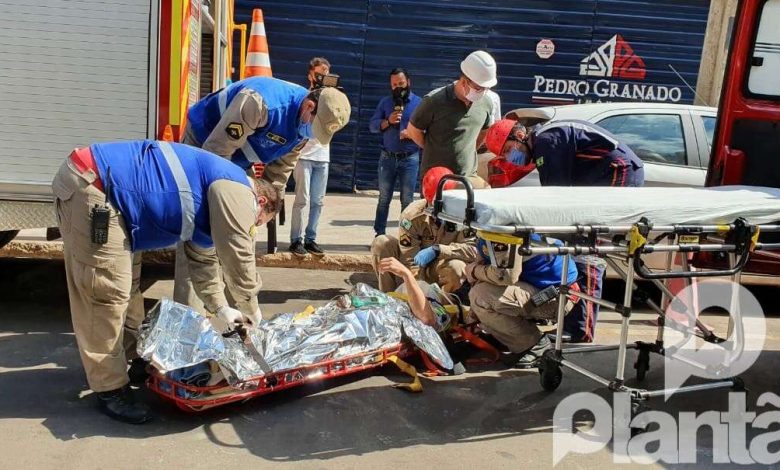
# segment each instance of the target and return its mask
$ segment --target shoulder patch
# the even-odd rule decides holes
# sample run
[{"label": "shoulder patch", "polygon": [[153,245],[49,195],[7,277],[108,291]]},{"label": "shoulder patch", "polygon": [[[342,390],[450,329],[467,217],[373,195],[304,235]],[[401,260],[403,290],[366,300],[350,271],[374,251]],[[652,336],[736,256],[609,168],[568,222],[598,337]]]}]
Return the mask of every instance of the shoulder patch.
[{"label": "shoulder patch", "polygon": [[403,247],[410,247],[411,245],[411,237],[407,234],[402,234],[400,237],[399,244]]},{"label": "shoulder patch", "polygon": [[539,167],[543,166],[544,162],[544,157],[542,156],[537,158],[536,157],[535,163],[537,167]]},{"label": "shoulder patch", "polygon": [[272,141],[280,145],[284,145],[287,143],[287,139],[280,135],[269,132],[267,132],[267,138]]},{"label": "shoulder patch", "polygon": [[255,236],[257,231],[257,227],[254,223],[253,225],[251,225],[248,231],[248,233],[253,239]]},{"label": "shoulder patch", "polygon": [[236,122],[232,122],[226,127],[225,131],[228,136],[233,139],[236,140],[240,139],[244,133],[243,124]]},{"label": "shoulder patch", "polygon": [[407,219],[402,219],[400,223],[401,228],[402,228],[408,231],[409,230],[411,229],[412,225],[411,221]]}]

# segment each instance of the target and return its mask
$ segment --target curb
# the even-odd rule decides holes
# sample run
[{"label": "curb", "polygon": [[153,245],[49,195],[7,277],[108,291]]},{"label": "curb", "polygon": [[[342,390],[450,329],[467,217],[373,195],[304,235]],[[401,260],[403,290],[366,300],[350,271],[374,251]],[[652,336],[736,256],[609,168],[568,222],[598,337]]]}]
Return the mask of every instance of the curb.
[{"label": "curb", "polygon": [[[256,266],[320,270],[356,272],[373,272],[370,254],[327,254],[321,258],[310,256],[299,258],[289,253],[286,252],[256,256]],[[25,258],[63,260],[62,241],[13,241],[0,250],[0,258]],[[156,250],[143,253],[143,263],[163,265],[174,264],[174,250]]]}]

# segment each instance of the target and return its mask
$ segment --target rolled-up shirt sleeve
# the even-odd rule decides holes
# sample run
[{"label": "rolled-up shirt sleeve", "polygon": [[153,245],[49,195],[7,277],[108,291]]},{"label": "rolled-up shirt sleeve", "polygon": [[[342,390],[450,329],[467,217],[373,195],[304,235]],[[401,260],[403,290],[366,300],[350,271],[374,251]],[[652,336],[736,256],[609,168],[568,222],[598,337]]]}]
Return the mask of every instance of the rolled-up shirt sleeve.
[{"label": "rolled-up shirt sleeve", "polygon": [[224,285],[235,303],[234,307],[247,315],[255,314],[258,307],[257,293],[262,285],[256,268],[255,251],[255,232],[256,210],[254,193],[247,185],[227,180],[221,180],[211,184],[208,193],[208,199],[211,234],[214,244],[212,254],[221,270],[216,271],[222,275],[214,281],[214,270],[206,268],[206,263],[190,263],[193,282],[197,290],[208,293],[200,297],[212,312],[221,305],[226,305],[222,288],[214,293],[214,284]]}]

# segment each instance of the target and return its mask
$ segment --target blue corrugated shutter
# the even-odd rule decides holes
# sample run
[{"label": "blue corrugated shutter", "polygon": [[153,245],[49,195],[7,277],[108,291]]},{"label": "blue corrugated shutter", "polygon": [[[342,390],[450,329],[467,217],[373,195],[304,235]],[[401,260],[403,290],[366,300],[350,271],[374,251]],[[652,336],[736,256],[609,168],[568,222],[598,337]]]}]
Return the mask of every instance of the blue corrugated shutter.
[{"label": "blue corrugated shutter", "polygon": [[271,64],[274,77],[290,81],[308,87],[307,76],[309,59],[316,56],[326,57],[331,63],[333,71],[341,76],[343,85],[349,97],[353,111],[350,124],[335,136],[331,144],[331,160],[328,189],[351,191],[354,186],[354,152],[360,104],[361,71],[363,64],[363,44],[366,25],[366,0],[321,0],[307,4],[282,0],[276,1],[257,1],[235,0],[235,22],[251,25],[252,8],[262,8],[269,46]]},{"label": "blue corrugated shutter", "polygon": [[[691,86],[695,86],[710,0],[649,1],[629,0],[494,0],[468,1],[324,0],[305,6],[293,2],[236,0],[237,22],[250,23],[252,7],[263,8],[275,76],[303,84],[308,60],[319,54],[331,60],[334,72],[341,75],[353,106],[352,123],[334,139],[329,189],[343,190],[376,188],[376,171],[380,138],[368,132],[368,121],[381,97],[389,93],[388,71],[400,65],[409,70],[414,91],[421,95],[458,78],[460,61],[472,50],[484,49],[493,54],[499,64],[499,82],[495,90],[501,95],[503,112],[517,107],[561,102],[635,100],[649,91],[653,97],[662,89],[676,88],[682,103],[692,103],[693,93],[671,69],[670,64]],[[626,50],[632,50],[638,59],[622,57],[629,65],[644,64],[644,78],[640,80],[617,72],[610,76],[580,75],[581,62],[614,38]],[[554,41],[556,52],[545,60],[536,55],[537,42],[545,38]],[[596,73],[606,72],[606,65],[596,63]],[[636,94],[627,99],[625,93]]]}]

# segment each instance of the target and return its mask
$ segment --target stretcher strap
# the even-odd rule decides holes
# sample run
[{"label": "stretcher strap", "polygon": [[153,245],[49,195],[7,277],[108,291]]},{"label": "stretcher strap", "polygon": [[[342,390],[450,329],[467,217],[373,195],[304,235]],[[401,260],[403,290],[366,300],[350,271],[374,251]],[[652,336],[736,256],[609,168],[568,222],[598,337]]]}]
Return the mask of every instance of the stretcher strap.
[{"label": "stretcher strap", "polygon": [[427,370],[422,373],[425,377],[445,376],[450,375],[445,371],[441,370],[431,359],[427,353],[421,350],[420,351],[420,355],[425,366]]},{"label": "stretcher strap", "polygon": [[491,363],[495,362],[499,359],[500,355],[499,351],[493,346],[469,330],[458,325],[452,327],[451,331],[460,335],[463,339],[467,341],[475,347],[487,353],[490,357],[484,358],[470,359],[465,362],[470,363]]},{"label": "stretcher strap", "polygon": [[423,388],[415,368],[395,355],[391,355],[387,360],[394,363],[402,372],[413,378],[412,383],[402,383],[392,385],[396,388],[415,393],[423,392]]},{"label": "stretcher strap", "polygon": [[302,311],[294,315],[293,320],[293,322],[298,322],[296,321],[302,320],[310,316],[315,312],[315,308],[313,306],[309,305]]}]

